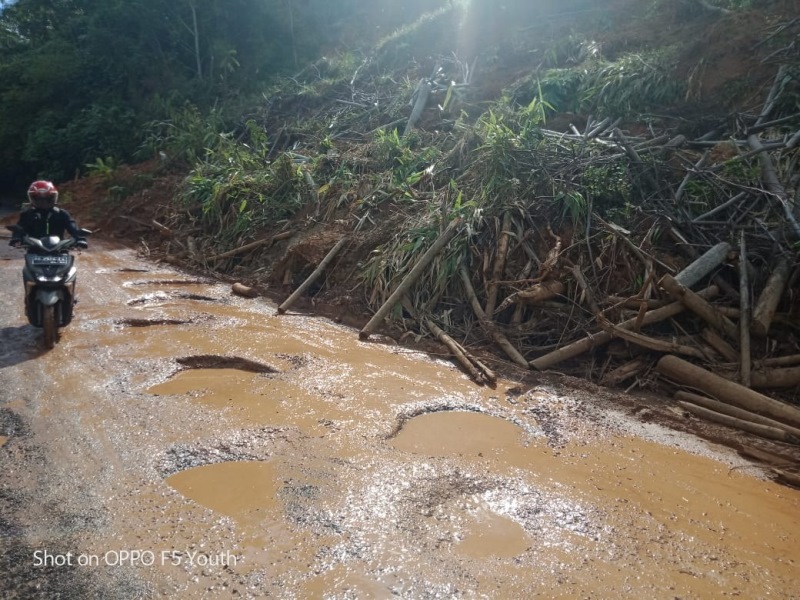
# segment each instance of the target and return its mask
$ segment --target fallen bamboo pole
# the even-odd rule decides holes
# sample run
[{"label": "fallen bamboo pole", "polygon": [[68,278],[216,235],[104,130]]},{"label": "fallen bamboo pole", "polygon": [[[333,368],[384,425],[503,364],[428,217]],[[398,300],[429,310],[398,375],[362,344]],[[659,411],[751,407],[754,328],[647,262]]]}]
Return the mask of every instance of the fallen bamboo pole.
[{"label": "fallen bamboo pole", "polygon": [[751,384],[753,388],[772,389],[789,388],[791,387],[800,386],[800,367],[792,367],[788,368],[780,368],[757,371],[753,371],[751,375]]},{"label": "fallen bamboo pole", "polygon": [[668,355],[661,358],[655,367],[659,373],[681,385],[700,390],[713,397],[749,411],[768,416],[779,421],[788,423],[794,426],[800,426],[800,410],[791,406],[754,391],[674,356]]},{"label": "fallen bamboo pole", "polygon": [[208,258],[207,261],[214,261],[234,256],[241,253],[249,251],[264,245],[273,243],[280,240],[286,239],[292,236],[295,233],[291,231],[286,231],[276,235],[249,243],[245,245],[223,253]]},{"label": "fallen bamboo pole", "polygon": [[441,343],[446,346],[451,353],[467,372],[473,380],[480,384],[496,382],[496,375],[490,370],[486,369],[485,371],[479,367],[480,363],[469,355],[463,347],[434,323],[430,318],[425,318],[425,324]]},{"label": "fallen bamboo pole", "polygon": [[481,326],[493,340],[506,354],[512,361],[523,368],[528,369],[529,365],[527,361],[511,343],[494,325],[488,318],[477,298],[468,273],[465,266],[463,264],[460,269],[460,273],[463,284],[469,300]]},{"label": "fallen bamboo pole", "polygon": [[711,328],[707,327],[701,331],[701,338],[727,360],[736,363],[739,359],[739,355],[733,347],[729,344]]},{"label": "fallen bamboo pole", "polygon": [[345,236],[330,250],[317,267],[295,291],[277,308],[277,315],[283,315],[289,308],[308,288],[322,273],[349,239]]},{"label": "fallen bamboo pole", "polygon": [[694,404],[710,410],[743,420],[759,424],[782,429],[800,439],[800,428],[796,428],[770,418],[700,395],[684,391],[679,391],[674,395],[677,400]]},{"label": "fallen bamboo pole", "polygon": [[794,214],[792,204],[783,186],[780,181],[774,166],[766,149],[757,135],[753,134],[748,137],[748,143],[752,149],[758,152],[760,162],[761,162],[763,180],[769,192],[777,198],[783,209],[784,215],[787,221],[791,226],[795,239],[800,238],[800,226]]},{"label": "fallen bamboo pole", "polygon": [[800,445],[800,439],[782,429],[765,425],[755,423],[713,411],[691,403],[685,402],[679,402],[679,405],[686,410],[696,415],[715,422],[756,435],[763,438],[776,440],[787,443]]},{"label": "fallen bamboo pole", "polygon": [[[609,343],[614,338],[614,334],[607,331],[600,331],[579,340],[533,360],[529,364],[537,370],[544,370],[554,365],[579,355],[595,347]],[[639,325],[645,326],[660,322],[677,315],[685,310],[685,306],[680,302],[674,302],[664,307],[646,312]],[[617,328],[626,329],[632,329],[640,319],[636,317],[625,321],[616,325]],[[717,286],[712,286],[698,293],[702,297],[710,298],[718,294]]]},{"label": "fallen bamboo pole", "polygon": [[669,293],[672,298],[681,302],[690,310],[699,316],[716,329],[725,334],[728,338],[737,339],[738,333],[735,324],[726,317],[718,312],[712,305],[698,295],[679,283],[675,278],[669,275],[664,275],[658,284]]},{"label": "fallen bamboo pole", "polygon": [[751,377],[752,363],[751,359],[750,318],[750,290],[747,263],[746,245],[744,232],[740,232],[740,248],[738,266],[740,290],[740,318],[739,322],[740,356],[740,381],[743,386],[750,387],[751,383]]},{"label": "fallen bamboo pole", "polygon": [[463,219],[459,217],[452,221],[445,230],[419,260],[410,272],[359,333],[359,338],[363,340],[367,339],[381,321],[385,318],[406,292],[416,281],[435,257],[460,231]]}]

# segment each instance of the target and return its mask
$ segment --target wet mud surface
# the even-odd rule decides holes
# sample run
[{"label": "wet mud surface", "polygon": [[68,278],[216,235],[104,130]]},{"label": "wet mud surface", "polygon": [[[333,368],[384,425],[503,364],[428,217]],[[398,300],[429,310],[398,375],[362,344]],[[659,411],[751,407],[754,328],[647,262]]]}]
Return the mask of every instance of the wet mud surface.
[{"label": "wet mud surface", "polygon": [[359,341],[357,332],[324,319],[296,314],[278,316],[268,300],[234,297],[228,287],[137,260],[133,251],[94,244],[92,252],[81,254],[77,314],[53,352],[40,351],[39,332],[23,323],[19,256],[2,247],[0,303],[4,325],[0,330],[0,591],[2,598],[613,598],[794,598],[800,588],[800,492],[760,478],[761,471],[724,448],[628,416],[604,396],[551,383],[521,386],[519,381],[500,381],[495,389],[477,387],[453,365],[406,347]]}]

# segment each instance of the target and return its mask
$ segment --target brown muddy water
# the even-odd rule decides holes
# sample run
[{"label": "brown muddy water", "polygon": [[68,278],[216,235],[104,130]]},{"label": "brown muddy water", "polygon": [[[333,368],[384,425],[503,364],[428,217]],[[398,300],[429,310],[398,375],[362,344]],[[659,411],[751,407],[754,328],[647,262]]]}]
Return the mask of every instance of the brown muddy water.
[{"label": "brown muddy water", "polygon": [[[476,386],[452,364],[405,347],[358,339],[357,332],[322,318],[297,314],[277,316],[270,301],[233,297],[228,287],[140,261],[129,249],[105,249],[82,254],[78,315],[55,350],[44,355],[35,350],[36,332],[23,325],[20,305],[10,311],[13,323],[3,340],[28,353],[25,362],[4,358],[2,382],[8,395],[1,408],[20,416],[28,433],[0,430],[0,457],[20,478],[3,486],[28,499],[13,510],[18,525],[5,527],[23,562],[30,551],[70,552],[98,563],[74,567],[63,586],[93,586],[105,597],[234,598],[795,598],[800,596],[800,492],[756,477],[760,472],[726,450],[688,436],[629,419],[586,392],[541,385],[519,396],[515,381],[501,381],[495,389]],[[54,564],[19,571],[41,585],[68,572]],[[15,299],[19,260],[2,264],[6,305]],[[23,597],[19,581],[10,581],[11,597]]]}]

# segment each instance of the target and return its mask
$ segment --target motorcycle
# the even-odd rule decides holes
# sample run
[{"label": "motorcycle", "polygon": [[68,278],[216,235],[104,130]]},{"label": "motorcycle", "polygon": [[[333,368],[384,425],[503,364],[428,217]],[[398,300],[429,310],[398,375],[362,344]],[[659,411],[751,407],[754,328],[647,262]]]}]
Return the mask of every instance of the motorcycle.
[{"label": "motorcycle", "polygon": [[[47,349],[52,349],[59,340],[60,336],[59,328],[67,326],[72,320],[75,301],[75,292],[77,272],[74,255],[69,252],[77,246],[78,240],[74,238],[62,239],[56,236],[34,238],[26,235],[21,238],[22,246],[27,249],[23,271],[23,280],[25,295],[25,311],[29,324],[42,329],[44,345]],[[13,232],[22,232],[20,227],[13,225],[6,228]],[[92,234],[90,230],[80,229],[80,235],[85,236]]]}]

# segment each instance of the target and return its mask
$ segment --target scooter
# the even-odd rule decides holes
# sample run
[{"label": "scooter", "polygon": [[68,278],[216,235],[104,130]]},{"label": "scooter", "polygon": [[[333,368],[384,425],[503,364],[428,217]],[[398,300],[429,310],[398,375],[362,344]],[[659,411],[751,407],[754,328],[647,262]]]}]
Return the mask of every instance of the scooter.
[{"label": "scooter", "polygon": [[[37,239],[26,235],[22,239],[22,246],[27,249],[23,271],[23,281],[25,293],[25,312],[29,323],[35,327],[42,328],[45,349],[52,349],[59,340],[60,336],[59,328],[67,326],[72,320],[75,301],[75,292],[77,272],[74,256],[70,252],[79,241],[74,238],[62,239],[56,236],[50,236]],[[15,225],[6,227],[13,232],[19,232],[20,228]],[[92,231],[80,229],[81,236],[91,235]]]}]

